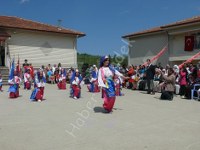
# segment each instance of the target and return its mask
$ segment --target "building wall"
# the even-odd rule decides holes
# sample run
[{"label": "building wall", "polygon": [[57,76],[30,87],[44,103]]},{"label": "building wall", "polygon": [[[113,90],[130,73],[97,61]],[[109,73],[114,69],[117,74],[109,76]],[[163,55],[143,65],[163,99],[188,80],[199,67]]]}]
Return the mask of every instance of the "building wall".
[{"label": "building wall", "polygon": [[[170,60],[172,64],[181,63],[193,56],[199,52],[199,49],[195,49],[192,51],[184,51],[185,45],[185,36],[200,32],[200,30],[199,31],[197,29],[195,25],[194,28],[190,27],[185,28],[177,29],[177,33],[175,30],[169,32],[169,45],[170,53],[169,60]],[[198,59],[200,59],[199,57]],[[200,26],[199,28],[200,29]]]},{"label": "building wall", "polygon": [[[163,48],[167,45],[168,41],[168,37],[165,31],[162,33],[151,34],[144,36],[140,36],[130,39],[129,44],[130,42],[129,51],[129,64],[138,65],[143,64],[148,59],[150,59],[160,52],[162,48]],[[168,51],[166,51],[158,60],[153,63],[155,64],[162,63],[160,64],[164,66],[168,63]]]},{"label": "building wall", "polygon": [[50,65],[61,63],[63,67],[77,67],[77,60],[76,41],[76,37],[53,33],[37,32],[18,30],[14,30],[16,31],[9,31],[10,36],[11,34],[11,39],[7,41],[8,45],[8,49],[10,53],[11,58],[13,57],[17,58],[19,54],[21,64],[25,62],[24,61],[26,58],[30,64],[31,62],[34,67],[41,67],[41,65],[43,65],[52,64]]}]

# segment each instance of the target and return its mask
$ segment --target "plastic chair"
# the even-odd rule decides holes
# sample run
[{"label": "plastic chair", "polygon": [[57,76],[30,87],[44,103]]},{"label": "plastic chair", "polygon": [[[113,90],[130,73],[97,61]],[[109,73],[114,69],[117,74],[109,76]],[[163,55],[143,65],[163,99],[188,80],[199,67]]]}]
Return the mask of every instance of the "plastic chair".
[{"label": "plastic chair", "polygon": [[[192,90],[191,91],[191,99],[197,99],[197,101],[200,97],[200,95],[198,93],[198,89],[200,88],[200,84],[194,84],[194,86]],[[196,92],[197,96],[194,95]]]}]

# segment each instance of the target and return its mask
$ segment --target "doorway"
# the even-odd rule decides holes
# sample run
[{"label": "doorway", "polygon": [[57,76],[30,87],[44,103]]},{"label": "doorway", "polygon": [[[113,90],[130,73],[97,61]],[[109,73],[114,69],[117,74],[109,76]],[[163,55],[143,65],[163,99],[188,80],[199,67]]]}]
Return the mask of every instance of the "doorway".
[{"label": "doorway", "polygon": [[5,45],[3,41],[0,41],[0,66],[5,66]]}]

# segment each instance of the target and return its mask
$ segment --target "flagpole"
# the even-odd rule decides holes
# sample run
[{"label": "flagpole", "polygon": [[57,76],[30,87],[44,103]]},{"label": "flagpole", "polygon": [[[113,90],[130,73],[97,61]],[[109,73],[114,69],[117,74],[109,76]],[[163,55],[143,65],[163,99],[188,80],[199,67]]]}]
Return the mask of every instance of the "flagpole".
[{"label": "flagpole", "polygon": [[198,52],[198,53],[194,55],[181,64],[180,63],[179,68],[182,68],[184,64],[190,63],[191,62],[196,58],[200,57],[200,52]]},{"label": "flagpole", "polygon": [[[162,48],[159,53],[156,54],[158,55],[156,55],[152,58],[150,60],[151,63],[158,59],[160,57],[164,54],[164,52],[168,50],[168,44]],[[145,65],[143,66],[147,66],[147,62],[145,62],[142,66]]]}]

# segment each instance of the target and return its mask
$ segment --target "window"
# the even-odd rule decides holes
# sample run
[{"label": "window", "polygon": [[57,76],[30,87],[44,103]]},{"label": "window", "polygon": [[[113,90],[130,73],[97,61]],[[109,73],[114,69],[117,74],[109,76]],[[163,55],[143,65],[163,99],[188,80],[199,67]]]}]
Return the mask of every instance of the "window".
[{"label": "window", "polygon": [[200,33],[198,33],[194,35],[194,49],[200,49]]}]

